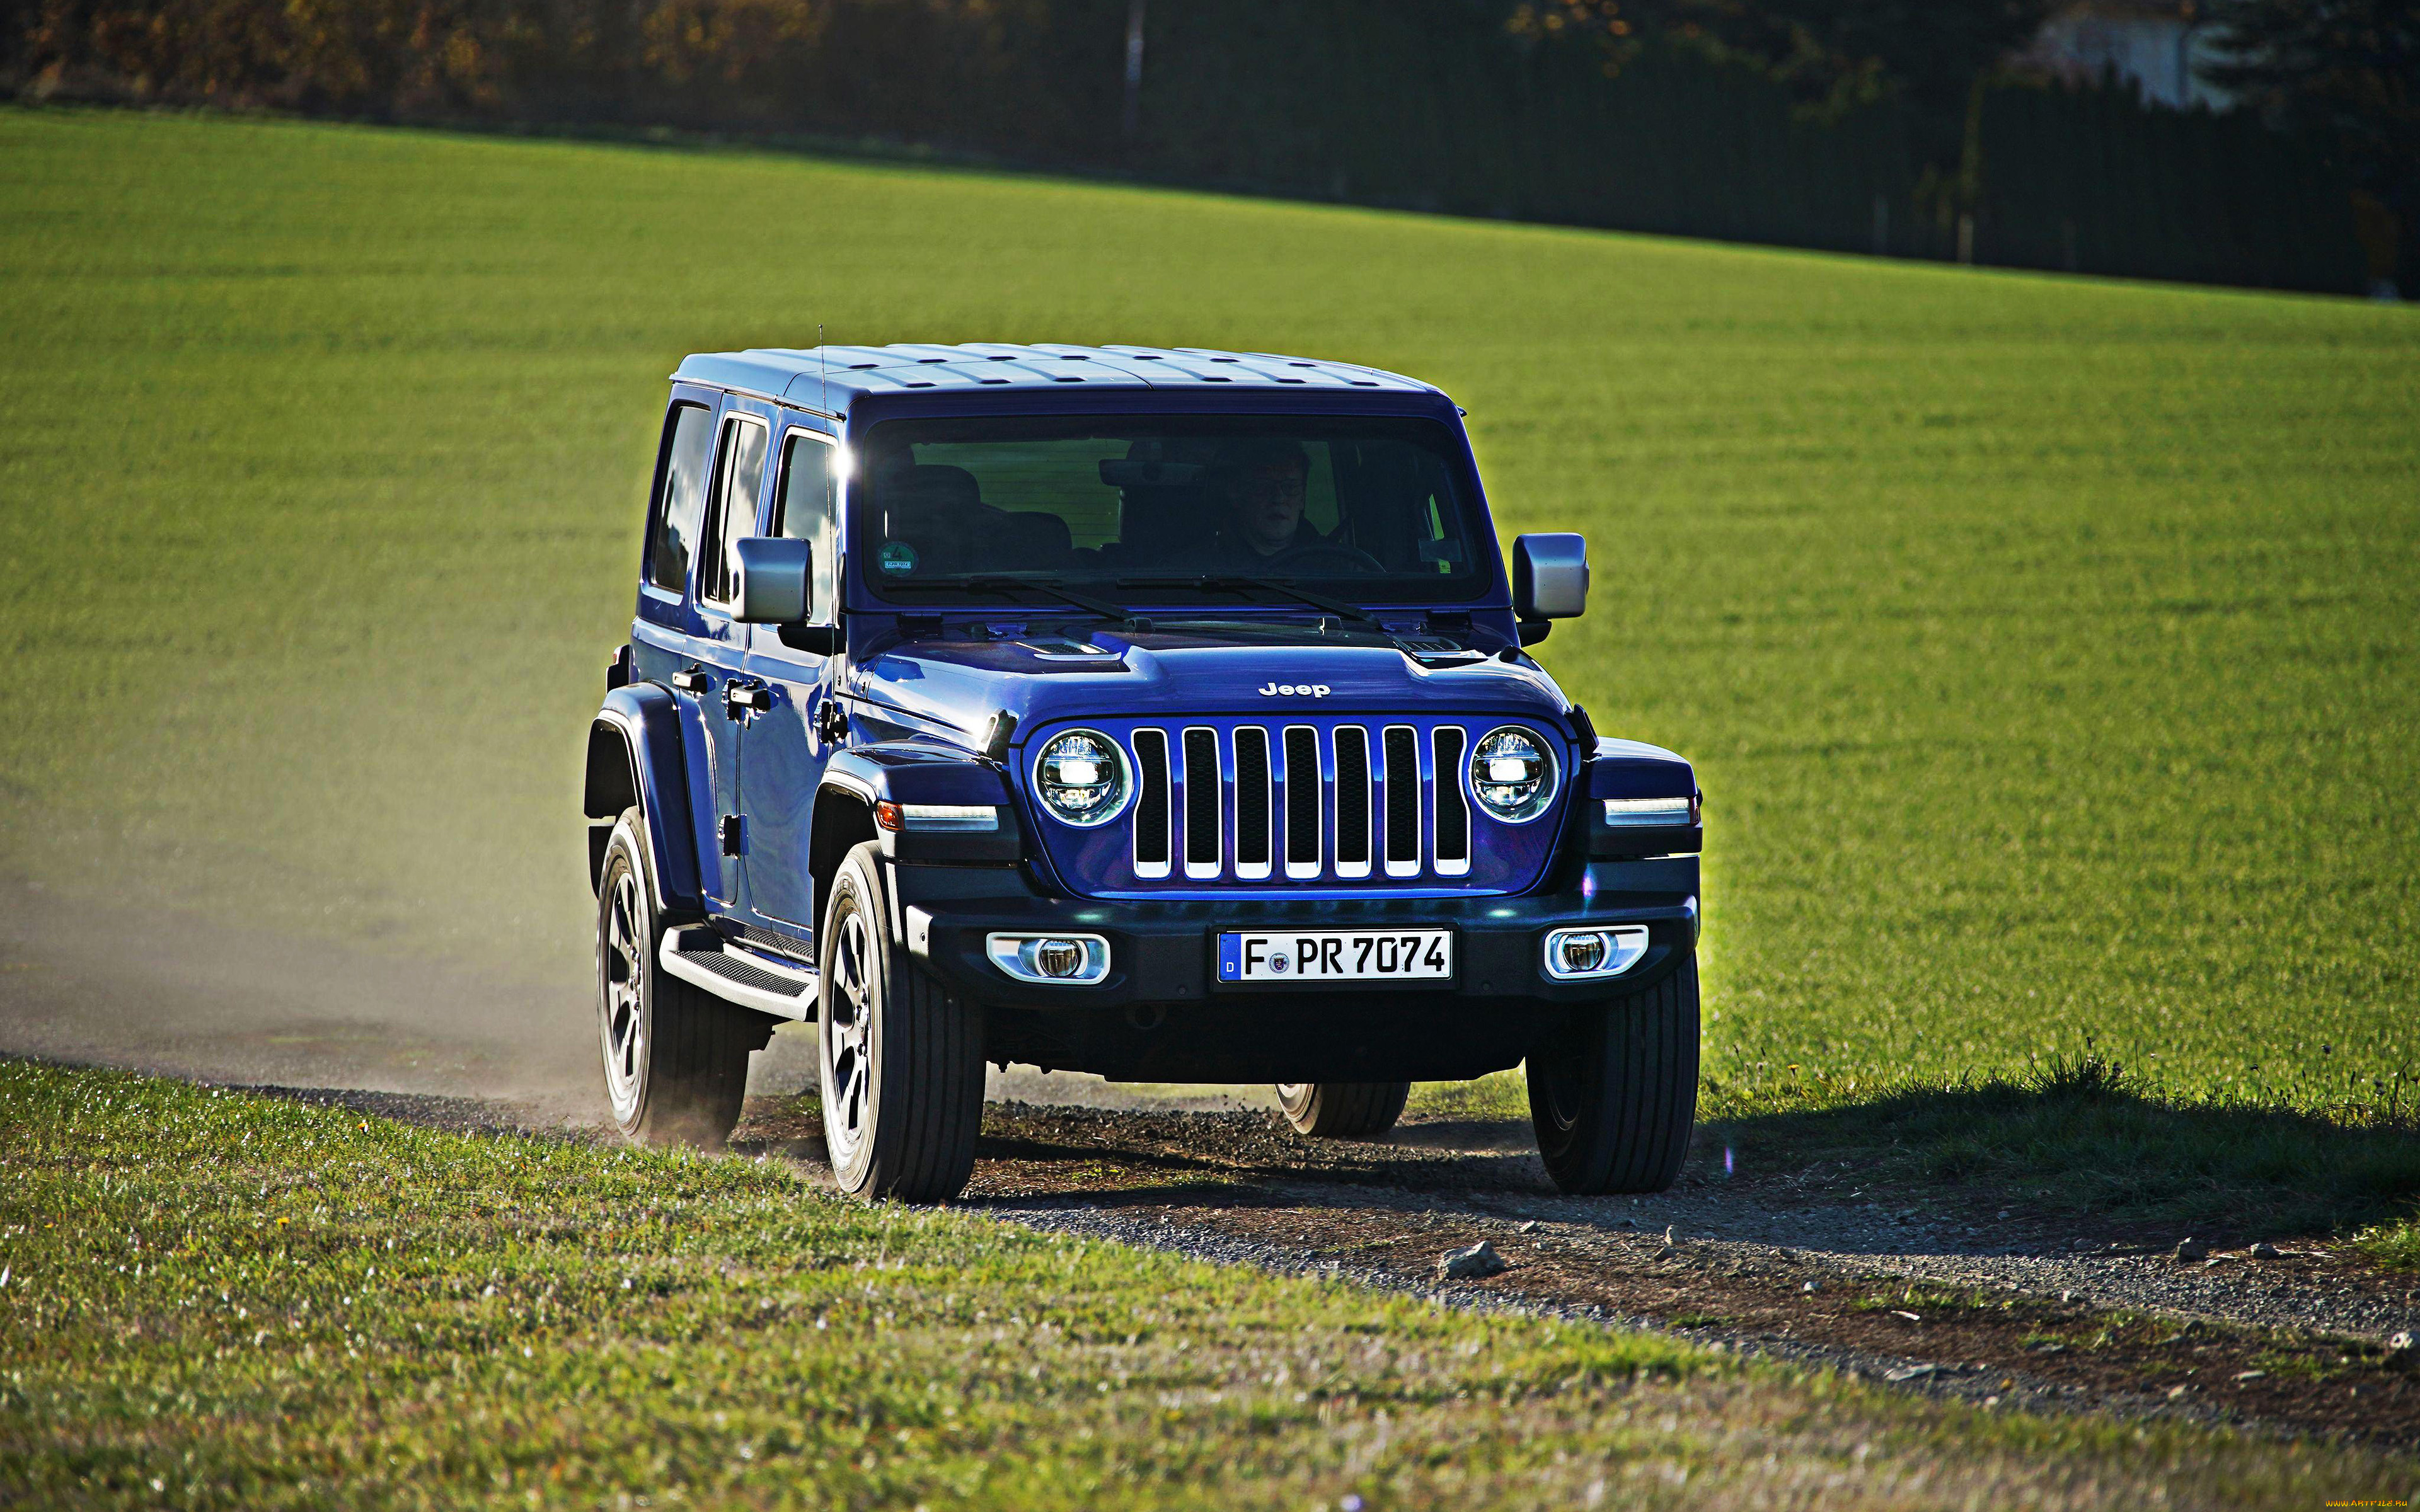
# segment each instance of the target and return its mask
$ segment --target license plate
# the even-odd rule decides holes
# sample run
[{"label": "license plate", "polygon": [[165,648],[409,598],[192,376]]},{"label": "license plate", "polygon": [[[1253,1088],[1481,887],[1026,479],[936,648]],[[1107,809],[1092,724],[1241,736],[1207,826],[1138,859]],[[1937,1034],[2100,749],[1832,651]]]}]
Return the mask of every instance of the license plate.
[{"label": "license plate", "polygon": [[1223,982],[1267,982],[1389,980],[1450,980],[1453,971],[1453,933],[1448,929],[1386,931],[1304,931],[1285,933],[1222,933],[1218,937],[1218,980]]}]

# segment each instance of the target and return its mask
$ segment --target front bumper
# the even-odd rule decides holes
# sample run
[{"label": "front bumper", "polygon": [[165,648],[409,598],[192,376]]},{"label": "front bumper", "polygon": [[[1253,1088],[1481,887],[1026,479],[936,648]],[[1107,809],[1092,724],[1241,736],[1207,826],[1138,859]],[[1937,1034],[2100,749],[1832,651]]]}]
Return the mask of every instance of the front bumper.
[{"label": "front bumper", "polygon": [[[1230,1008],[1283,1002],[1296,1014],[1314,1010],[1304,998],[1333,1000],[1379,996],[1441,1006],[1491,1001],[1573,1006],[1632,995],[1668,976],[1695,944],[1699,926],[1699,860],[1694,855],[1644,859],[1590,861],[1568,890],[1515,896],[1405,899],[1382,896],[1342,900],[1098,901],[1044,895],[1017,868],[894,864],[890,872],[896,926],[913,956],[953,990],[990,1008],[1044,1011],[1151,1007],[1170,1011],[1213,1003]],[[1217,937],[1221,932],[1388,928],[1451,928],[1456,933],[1456,973],[1450,984],[1386,982],[1235,986],[1216,981]],[[1030,985],[1010,977],[987,957],[986,938],[995,932],[1091,933],[1110,943],[1110,971],[1097,985]],[[1579,981],[1555,980],[1544,970],[1544,940],[1551,929],[1583,924],[1644,924],[1651,933],[1646,955],[1620,976]]]}]

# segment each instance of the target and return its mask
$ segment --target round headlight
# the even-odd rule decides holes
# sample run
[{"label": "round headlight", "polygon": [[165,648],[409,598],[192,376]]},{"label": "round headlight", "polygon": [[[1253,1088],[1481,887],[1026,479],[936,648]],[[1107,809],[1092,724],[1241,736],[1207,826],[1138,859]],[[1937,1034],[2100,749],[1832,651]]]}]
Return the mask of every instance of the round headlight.
[{"label": "round headlight", "polygon": [[1045,809],[1057,818],[1073,825],[1091,826],[1109,822],[1122,810],[1132,792],[1127,764],[1115,742],[1099,733],[1078,730],[1057,734],[1043,745],[1035,764],[1035,790]]},{"label": "round headlight", "polygon": [[1555,764],[1544,743],[1528,730],[1505,726],[1488,733],[1474,747],[1469,768],[1470,788],[1482,810],[1494,818],[1510,823],[1527,822],[1544,812],[1554,795]]}]

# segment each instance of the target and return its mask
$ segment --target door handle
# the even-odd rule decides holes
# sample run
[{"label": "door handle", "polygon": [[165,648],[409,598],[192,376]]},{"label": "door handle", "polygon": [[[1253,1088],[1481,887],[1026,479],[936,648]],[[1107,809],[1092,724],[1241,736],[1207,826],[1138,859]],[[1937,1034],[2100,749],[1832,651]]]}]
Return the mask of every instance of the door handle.
[{"label": "door handle", "polygon": [[701,667],[693,665],[674,674],[671,680],[672,686],[678,691],[694,694],[701,694],[708,690],[711,685],[710,677]]},{"label": "door handle", "polygon": [[723,697],[727,712],[735,716],[744,712],[763,713],[770,710],[773,702],[769,686],[752,680],[734,679],[725,685]]},{"label": "door handle", "polygon": [[836,745],[844,741],[848,733],[848,721],[846,712],[837,698],[827,698],[821,704],[816,717],[815,727],[817,734],[827,743]]}]

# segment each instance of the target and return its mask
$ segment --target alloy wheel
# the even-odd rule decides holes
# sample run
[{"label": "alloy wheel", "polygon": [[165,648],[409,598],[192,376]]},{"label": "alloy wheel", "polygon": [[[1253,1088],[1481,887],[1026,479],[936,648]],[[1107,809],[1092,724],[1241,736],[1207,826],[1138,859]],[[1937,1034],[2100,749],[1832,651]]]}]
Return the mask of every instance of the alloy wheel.
[{"label": "alloy wheel", "polygon": [[616,1119],[627,1123],[636,1111],[646,1048],[643,995],[644,971],[642,908],[634,872],[626,866],[615,872],[599,934],[600,1029],[609,1095]]},{"label": "alloy wheel", "polygon": [[836,1168],[850,1163],[866,1136],[872,1079],[872,995],[867,967],[869,934],[861,909],[849,909],[843,915],[833,946],[827,1015],[818,1034],[824,1118],[829,1158]]}]

